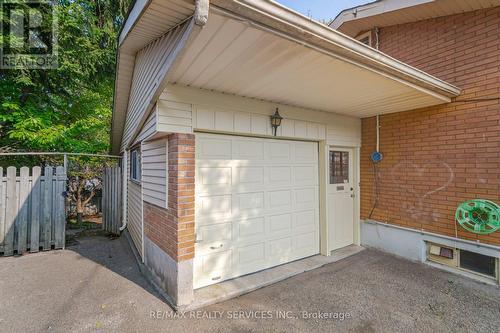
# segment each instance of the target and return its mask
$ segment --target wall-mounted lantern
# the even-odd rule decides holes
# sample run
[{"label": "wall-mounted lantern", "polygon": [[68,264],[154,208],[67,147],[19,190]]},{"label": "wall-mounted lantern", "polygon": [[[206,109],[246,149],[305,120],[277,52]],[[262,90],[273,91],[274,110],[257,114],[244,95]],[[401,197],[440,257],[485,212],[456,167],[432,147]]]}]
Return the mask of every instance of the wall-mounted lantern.
[{"label": "wall-mounted lantern", "polygon": [[276,136],[277,134],[277,130],[280,125],[283,118],[279,113],[278,109],[277,107],[275,112],[271,117],[271,123],[273,130],[273,135]]}]

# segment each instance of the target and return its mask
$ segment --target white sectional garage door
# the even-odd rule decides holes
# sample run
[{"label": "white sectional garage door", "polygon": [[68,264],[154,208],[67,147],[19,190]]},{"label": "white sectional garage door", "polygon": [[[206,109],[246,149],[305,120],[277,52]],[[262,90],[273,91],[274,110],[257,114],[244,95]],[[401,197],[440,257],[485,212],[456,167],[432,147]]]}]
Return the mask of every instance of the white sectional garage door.
[{"label": "white sectional garage door", "polygon": [[319,253],[318,143],[196,133],[196,228],[197,238],[194,263],[194,287],[198,288],[232,278]]}]

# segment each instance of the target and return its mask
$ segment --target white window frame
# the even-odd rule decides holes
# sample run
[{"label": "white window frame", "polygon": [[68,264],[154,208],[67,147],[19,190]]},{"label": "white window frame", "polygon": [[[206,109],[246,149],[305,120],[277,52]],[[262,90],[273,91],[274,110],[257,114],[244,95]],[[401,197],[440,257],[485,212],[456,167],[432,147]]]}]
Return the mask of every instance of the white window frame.
[{"label": "white window frame", "polygon": [[141,155],[140,148],[135,148],[130,151],[130,179],[135,182],[140,183],[141,181]]},{"label": "white window frame", "polygon": [[[357,36],[355,39],[366,45],[370,46],[371,48],[372,44],[372,40],[371,31],[372,30],[365,32]],[[366,38],[368,38],[368,44],[363,43],[362,40]]]}]

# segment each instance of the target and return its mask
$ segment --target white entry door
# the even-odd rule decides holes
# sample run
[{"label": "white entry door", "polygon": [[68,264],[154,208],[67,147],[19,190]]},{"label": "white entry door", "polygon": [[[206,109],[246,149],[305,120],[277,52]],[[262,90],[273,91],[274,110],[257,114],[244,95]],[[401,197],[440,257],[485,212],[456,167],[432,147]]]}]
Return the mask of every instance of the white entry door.
[{"label": "white entry door", "polygon": [[339,148],[331,147],[329,151],[329,168],[328,191],[328,201],[329,245],[330,251],[350,245],[354,243],[354,186],[353,149]]},{"label": "white entry door", "polygon": [[194,287],[198,288],[295,260],[319,253],[319,195],[318,172],[318,143],[211,134],[196,133],[196,237],[194,267]]}]

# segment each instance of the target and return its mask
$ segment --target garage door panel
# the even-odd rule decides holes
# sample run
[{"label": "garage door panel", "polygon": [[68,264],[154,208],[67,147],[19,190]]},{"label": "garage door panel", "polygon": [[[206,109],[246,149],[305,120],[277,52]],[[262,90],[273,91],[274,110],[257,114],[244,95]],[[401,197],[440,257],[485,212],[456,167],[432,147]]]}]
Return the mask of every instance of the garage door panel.
[{"label": "garage door panel", "polygon": [[233,266],[232,251],[228,249],[227,251],[219,252],[197,256],[197,259],[194,263],[194,271],[197,272],[197,283],[201,285],[207,285],[219,282],[226,279],[232,275]]},{"label": "garage door panel", "polygon": [[258,192],[233,194],[234,199],[233,210],[233,217],[235,218],[252,217],[257,216],[262,213],[265,207],[265,193],[262,191]]},{"label": "garage door panel", "polygon": [[295,149],[294,160],[295,163],[309,163],[312,161],[317,161],[318,159],[318,150],[315,148],[317,147],[316,143],[308,142],[297,142],[294,146]]},{"label": "garage door panel", "polygon": [[318,185],[318,170],[316,166],[298,166],[293,168],[293,184],[297,186],[304,185]]},{"label": "garage door panel", "polygon": [[198,230],[199,230],[197,235],[199,239],[204,241],[202,242],[211,242],[224,240],[229,241],[232,239],[232,223],[221,223],[217,224],[201,226]]},{"label": "garage door panel", "polygon": [[198,187],[204,191],[202,192],[199,193],[215,193],[220,194],[227,193],[231,193],[232,179],[232,167],[200,167],[198,171],[196,184],[202,185]]},{"label": "garage door panel", "polygon": [[284,237],[272,240],[268,242],[268,246],[269,258],[270,264],[278,264],[287,260],[291,256],[292,252],[292,236],[287,236],[289,237]]},{"label": "garage door panel", "polygon": [[235,168],[234,178],[233,185],[236,186],[260,186],[264,185],[264,167],[258,167],[240,166]]},{"label": "garage door panel", "polygon": [[273,212],[286,210],[290,210],[292,207],[292,190],[278,190],[276,191],[270,191],[266,194],[268,194],[268,210]]},{"label": "garage door panel", "polygon": [[266,258],[265,253],[265,243],[266,242],[262,241],[254,244],[244,245],[240,246],[235,250],[237,254],[237,259],[236,266],[242,268],[250,266],[253,268],[258,268],[265,259]]},{"label": "garage door panel", "polygon": [[307,188],[303,189],[297,189],[294,191],[295,201],[294,208],[296,209],[300,209],[315,208],[316,205],[318,201],[318,189],[316,188]]},{"label": "garage door panel", "polygon": [[292,228],[292,213],[285,214],[281,214],[267,217],[268,231],[268,237],[274,237],[278,235],[284,235],[291,234]]},{"label": "garage door panel", "polygon": [[[213,134],[197,134],[196,185],[196,222],[197,238],[201,241],[196,243],[194,286],[198,288],[232,278],[319,253],[319,198],[317,148],[317,143],[273,139],[251,138]],[[220,268],[221,263],[226,263],[228,267]],[[217,265],[210,269],[211,264]]]},{"label": "garage door panel", "polygon": [[196,199],[196,217],[201,221],[205,220],[220,219],[230,218],[232,213],[231,211],[232,207],[232,195],[199,195]]},{"label": "garage door panel", "polygon": [[272,187],[272,186],[276,186],[291,185],[292,183],[292,167],[288,166],[274,166],[268,168],[267,176],[267,184]]},{"label": "garage door panel", "polygon": [[251,218],[234,221],[234,234],[233,238],[235,242],[249,241],[253,241],[257,239],[264,239],[266,234],[266,223],[264,217],[260,217],[256,218]]},{"label": "garage door panel", "polygon": [[288,141],[283,141],[273,140],[265,144],[266,149],[265,150],[265,161],[272,163],[290,163],[292,159],[292,142]]},{"label": "garage door panel", "polygon": [[234,153],[232,158],[235,160],[240,160],[244,161],[248,160],[255,161],[264,161],[264,143],[260,140],[256,140],[248,139],[246,140],[235,140],[233,143],[233,149]]},{"label": "garage door panel", "polygon": [[233,236],[233,226],[231,222],[226,223],[218,223],[218,224],[199,226],[196,237],[197,241],[197,250],[200,254],[204,254],[213,253],[216,251],[224,251],[230,248]]},{"label": "garage door panel", "polygon": [[316,253],[317,246],[319,242],[317,232],[308,232],[310,233],[305,233],[297,235],[293,237],[293,252],[298,255],[306,253],[310,253],[311,256]]},{"label": "garage door panel", "polygon": [[317,220],[316,211],[313,209],[310,210],[302,211],[294,213],[293,228],[295,232],[299,233],[313,229],[313,231],[316,227],[316,222]]},{"label": "garage door panel", "polygon": [[197,144],[196,155],[198,159],[206,159],[210,160],[215,159],[224,159],[228,160],[232,159],[232,143],[231,139],[211,138],[207,138]]}]

